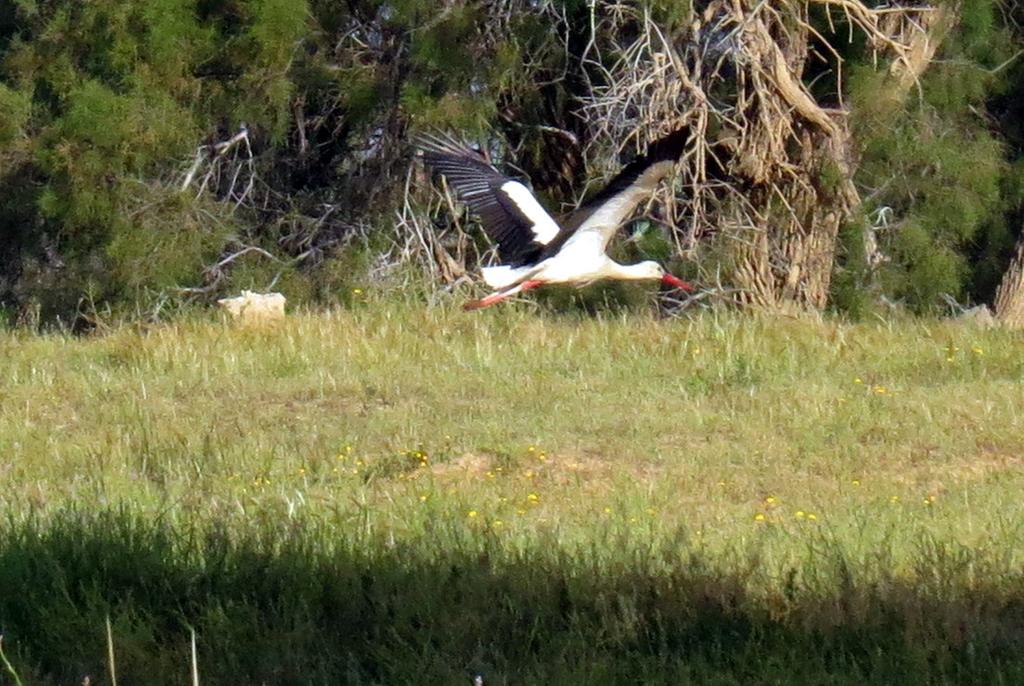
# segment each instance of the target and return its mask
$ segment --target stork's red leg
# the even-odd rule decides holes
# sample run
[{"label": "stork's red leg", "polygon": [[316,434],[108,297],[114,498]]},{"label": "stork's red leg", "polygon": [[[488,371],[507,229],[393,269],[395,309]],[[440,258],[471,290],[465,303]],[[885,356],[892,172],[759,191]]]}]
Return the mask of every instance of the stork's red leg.
[{"label": "stork's red leg", "polygon": [[481,299],[470,301],[463,305],[463,309],[466,311],[471,311],[485,308],[495,304],[512,295],[508,293],[496,293],[487,296]]},{"label": "stork's red leg", "polygon": [[483,298],[465,303],[463,307],[464,311],[471,311],[485,308],[493,305],[517,293],[535,288],[544,284],[544,282],[536,280],[527,280],[505,291],[494,293]]}]

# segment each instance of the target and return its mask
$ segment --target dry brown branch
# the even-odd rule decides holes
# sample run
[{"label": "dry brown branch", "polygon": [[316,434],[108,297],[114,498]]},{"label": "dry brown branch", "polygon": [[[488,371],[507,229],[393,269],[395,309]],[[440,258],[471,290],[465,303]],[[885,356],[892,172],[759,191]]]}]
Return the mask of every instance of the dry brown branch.
[{"label": "dry brown branch", "polygon": [[222,157],[240,143],[245,142],[251,159],[251,148],[249,148],[249,133],[246,125],[242,124],[239,131],[229,139],[215,144],[199,146],[194,160],[182,183],[181,190],[183,191],[189,188],[204,160],[209,159],[216,160]]},{"label": "dry brown branch", "polygon": [[[851,179],[857,162],[842,101],[843,62],[835,44],[839,17],[849,29],[848,40],[860,31],[878,63],[889,63],[890,92],[899,98],[915,86],[953,15],[925,4],[872,6],[860,0],[704,0],[669,33],[640,5],[624,0],[588,1],[589,36],[577,58],[583,82],[577,113],[583,121],[582,154],[590,161],[589,178],[595,184],[619,170],[623,153],[642,153],[652,141],[686,125],[693,133],[672,182],[664,185],[640,211],[665,232],[681,256],[702,259],[708,266],[703,277],[727,279],[722,288],[744,304],[777,309],[821,309],[828,296],[839,227],[860,209],[861,201]],[[434,277],[448,284],[460,283],[468,262],[482,259],[453,198],[409,171],[404,204],[397,215],[402,237],[388,253],[400,259],[424,260]],[[522,0],[497,0],[487,6],[492,17],[483,34],[498,36],[516,11],[546,12],[558,25],[565,25],[565,16],[547,0],[524,7]],[[824,60],[839,81],[836,106],[822,106],[810,92],[806,67],[812,59]],[[503,130],[513,139],[521,131],[536,131],[578,149],[576,134],[564,128],[519,124],[513,113],[500,112]],[[495,135],[482,146],[511,162],[522,149]],[[824,10],[826,27],[811,20],[814,8]],[[871,259],[886,259],[872,246]],[[583,184],[577,202],[590,190]],[[561,48],[569,55],[567,38]]]},{"label": "dry brown branch", "polygon": [[[215,180],[227,175],[231,176],[224,198],[233,202],[236,209],[249,199],[255,187],[257,178],[248,128],[243,122],[238,133],[228,139],[214,144],[197,147],[196,155],[183,180],[180,190],[184,192],[191,186],[205,162],[208,170],[202,177],[196,197],[202,196]],[[234,151],[229,168],[225,170],[224,163]],[[240,191],[236,190],[242,177],[244,171],[244,185]],[[242,155],[237,154],[239,150],[243,151]]]},{"label": "dry brown branch", "polygon": [[[395,213],[399,239],[404,238],[405,244],[393,246],[391,252],[402,262],[416,261],[419,256],[427,256],[425,262],[433,278],[450,285],[462,278],[466,274],[467,254],[472,243],[460,220],[461,214],[447,188],[439,189],[430,185],[424,173],[415,184],[420,189],[428,188],[430,192],[412,193],[414,177],[422,171],[413,166],[408,171],[403,206]],[[446,228],[436,226],[429,219],[434,216],[446,216],[452,223]],[[427,199],[425,208],[420,199],[425,194]],[[442,205],[446,212],[438,211]]]},{"label": "dry brown branch", "polygon": [[996,294],[994,305],[995,316],[997,320],[1009,326],[1017,328],[1024,328],[1024,239],[1017,244],[1015,255],[1005,273]]},{"label": "dry brown branch", "polygon": [[906,48],[890,66],[888,76],[890,83],[885,91],[891,99],[898,100],[902,98],[915,86],[920,92],[920,77],[931,62],[941,42],[955,22],[956,12],[949,6],[944,5],[913,18],[892,14],[883,15],[881,26],[891,34],[900,36]]},{"label": "dry brown branch", "polygon": [[[811,5],[842,13],[851,29],[864,33],[876,55],[893,61],[899,88],[916,82],[921,49],[942,14],[930,6],[872,8],[858,0],[709,0],[674,35],[668,36],[646,12],[622,1],[596,5],[592,57],[586,61],[591,87],[580,108],[592,133],[591,158],[608,159],[607,141],[617,141],[617,150],[638,149],[671,130],[688,124],[695,134],[680,163],[679,184],[658,194],[676,245],[682,254],[697,256],[697,245],[705,245],[733,265],[731,281],[745,303],[777,309],[821,309],[827,299],[839,227],[861,204],[851,181],[854,163],[845,113],[819,105],[806,87],[804,73],[811,37],[821,35],[808,18]],[[826,51],[841,79],[842,60],[836,50]],[[612,173],[611,167],[594,171]]]},{"label": "dry brown branch", "polygon": [[272,290],[284,272],[286,268],[304,261],[314,253],[312,249],[289,259],[283,259],[258,246],[242,245],[236,250],[227,255],[214,264],[207,266],[203,271],[203,278],[207,285],[199,287],[186,287],[174,289],[178,293],[184,295],[203,295],[215,292],[223,285],[228,275],[228,267],[237,260],[249,254],[256,254],[282,265],[282,267],[267,286],[262,289],[266,291]]}]

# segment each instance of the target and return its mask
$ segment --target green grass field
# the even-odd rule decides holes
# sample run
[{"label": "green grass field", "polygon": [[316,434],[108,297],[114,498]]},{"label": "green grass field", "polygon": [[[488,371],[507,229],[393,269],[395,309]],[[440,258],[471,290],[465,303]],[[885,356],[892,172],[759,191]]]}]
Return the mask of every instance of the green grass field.
[{"label": "green grass field", "polygon": [[0,628],[9,665],[0,684],[110,683],[106,618],[110,618],[117,677],[124,684],[189,684],[193,630],[202,684],[470,684],[473,672],[495,684],[1024,684],[1024,336],[948,322],[904,320],[861,324],[706,313],[691,320],[660,320],[635,312],[588,318],[519,304],[468,315],[452,307],[366,301],[327,314],[295,314],[279,325],[247,329],[210,318],[84,337],[0,333]]}]

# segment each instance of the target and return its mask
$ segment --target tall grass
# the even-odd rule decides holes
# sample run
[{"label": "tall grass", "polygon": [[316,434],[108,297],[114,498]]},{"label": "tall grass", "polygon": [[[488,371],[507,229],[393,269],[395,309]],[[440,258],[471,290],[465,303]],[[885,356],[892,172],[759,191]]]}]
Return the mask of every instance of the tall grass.
[{"label": "tall grass", "polygon": [[941,322],[902,321],[867,324],[712,315],[686,321],[660,321],[633,312],[586,318],[511,306],[470,316],[447,308],[364,301],[345,311],[296,315],[276,327],[244,328],[200,319],[86,339],[9,333],[0,336],[0,511],[0,628],[7,654],[25,683],[65,683],[106,678],[106,616],[111,618],[119,683],[189,682],[191,630],[196,631],[202,683],[470,683],[469,673],[483,673],[487,683],[1018,683],[1024,675],[1021,472],[1024,344],[1017,334]]}]

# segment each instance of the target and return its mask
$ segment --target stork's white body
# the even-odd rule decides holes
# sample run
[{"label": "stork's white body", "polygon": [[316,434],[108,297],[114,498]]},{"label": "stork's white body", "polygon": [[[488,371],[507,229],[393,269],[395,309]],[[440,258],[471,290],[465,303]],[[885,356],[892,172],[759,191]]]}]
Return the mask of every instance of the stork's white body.
[{"label": "stork's white body", "polygon": [[602,252],[581,249],[577,251],[561,251],[555,256],[535,265],[524,267],[495,266],[482,268],[482,274],[485,284],[497,291],[509,289],[527,280],[541,281],[547,284],[568,284],[583,286],[604,279],[633,280],[644,280],[661,278],[661,273],[648,265],[653,263],[645,262],[634,265],[625,265],[615,262]]},{"label": "stork's white body", "polygon": [[[482,273],[485,283],[498,291],[512,288],[526,281],[538,281],[548,284],[561,284],[586,285],[602,279],[641,280],[661,278],[663,272],[656,263],[643,262],[635,265],[621,265],[606,255],[607,246],[622,222],[634,208],[640,198],[653,191],[659,180],[672,170],[672,162],[661,162],[650,167],[634,181],[629,188],[605,202],[579,226],[556,254],[535,265],[520,267],[501,266],[483,268]],[[541,230],[537,231],[538,241],[547,244],[557,236],[557,224],[522,184],[510,182],[502,187],[517,203],[525,215]]]},{"label": "stork's white body", "polygon": [[[606,251],[609,242],[640,201],[654,190],[659,181],[672,171],[678,151],[672,147],[673,157],[667,158],[664,144],[655,157],[642,162],[641,167],[623,170],[619,177],[628,176],[628,183],[614,186],[609,196],[587,208],[576,228],[561,229],[524,184],[503,177],[489,165],[460,151],[442,146],[430,162],[451,180],[463,200],[480,213],[486,230],[490,219],[492,237],[499,242],[499,255],[504,241],[510,249],[532,248],[541,257],[527,264],[486,267],[482,269],[483,280],[495,291],[491,295],[467,305],[468,310],[486,307],[519,292],[545,284],[562,284],[585,285],[602,279],[643,280],[659,279],[673,286],[690,289],[690,285],[669,274],[656,262],[648,261],[633,265],[621,265],[607,256]],[[668,138],[679,140],[679,131]]]}]

